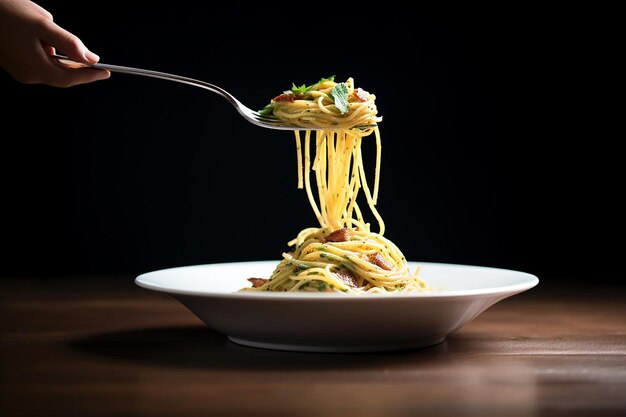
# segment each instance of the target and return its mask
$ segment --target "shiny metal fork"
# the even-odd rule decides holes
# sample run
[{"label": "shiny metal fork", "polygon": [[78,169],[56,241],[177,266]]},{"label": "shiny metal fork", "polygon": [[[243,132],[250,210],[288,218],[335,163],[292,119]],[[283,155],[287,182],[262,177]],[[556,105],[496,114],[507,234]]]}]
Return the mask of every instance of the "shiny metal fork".
[{"label": "shiny metal fork", "polygon": [[[62,65],[69,68],[77,68],[90,67],[100,69],[105,69],[114,72],[151,77],[156,78],[173,81],[198,87],[211,91],[225,98],[238,112],[242,116],[249,122],[261,127],[282,130],[303,130],[303,128],[293,124],[289,124],[282,121],[272,115],[264,115],[245,106],[231,94],[222,88],[218,86],[202,81],[186,77],[155,71],[129,67],[99,63],[90,65],[74,61],[63,55],[54,54],[53,56]],[[305,129],[315,130],[320,128],[307,128]]]}]

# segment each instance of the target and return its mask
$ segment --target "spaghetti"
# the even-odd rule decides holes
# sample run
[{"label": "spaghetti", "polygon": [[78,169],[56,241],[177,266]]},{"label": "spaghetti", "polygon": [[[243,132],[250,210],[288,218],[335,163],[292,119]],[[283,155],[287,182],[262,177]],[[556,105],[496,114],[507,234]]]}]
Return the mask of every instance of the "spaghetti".
[{"label": "spaghetti", "polygon": [[[304,188],[320,226],[303,229],[288,245],[294,247],[293,252],[286,252],[269,279],[263,278],[249,278],[253,286],[242,289],[249,291],[297,291],[363,293],[406,291],[425,291],[430,288],[418,275],[418,270],[411,274],[405,257],[397,246],[383,236],[385,229],[383,220],[375,207],[378,196],[381,155],[381,141],[377,123],[383,119],[377,115],[374,95],[354,86],[352,77],[344,83],[336,83],[332,76],[310,86],[296,86],[273,99],[263,111],[302,127],[305,132],[295,131],[298,167],[298,188]],[[368,187],[361,150],[362,138],[374,133],[377,151],[373,190]],[[356,198],[362,188],[368,206],[379,226],[379,232],[373,232],[364,217]],[[314,172],[315,191],[310,179]],[[313,138],[312,128],[317,129]],[[316,152],[311,156],[313,145]]]}]

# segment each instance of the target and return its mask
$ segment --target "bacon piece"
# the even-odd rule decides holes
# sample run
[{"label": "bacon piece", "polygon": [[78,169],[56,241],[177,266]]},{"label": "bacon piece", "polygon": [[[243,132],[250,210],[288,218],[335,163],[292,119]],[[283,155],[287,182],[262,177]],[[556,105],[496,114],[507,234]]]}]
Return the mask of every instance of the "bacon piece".
[{"label": "bacon piece", "polygon": [[348,241],[351,235],[351,230],[347,228],[342,228],[334,231],[329,234],[323,239],[323,243],[330,242],[343,242]]},{"label": "bacon piece", "polygon": [[358,101],[363,102],[367,101],[369,98],[369,93],[362,89],[363,88],[358,88],[353,91],[355,97]]},{"label": "bacon piece", "polygon": [[393,266],[379,253],[378,252],[368,255],[368,260],[382,269],[389,271],[392,270]]},{"label": "bacon piece", "polygon": [[284,93],[274,97],[273,101],[276,102],[285,101],[292,102],[296,99],[295,98],[294,94],[290,93]]},{"label": "bacon piece", "polygon": [[335,273],[339,279],[341,279],[343,282],[352,287],[357,287],[357,280],[354,274],[350,270],[346,269],[341,269]]},{"label": "bacon piece", "polygon": [[247,280],[252,283],[252,287],[255,288],[261,287],[263,285],[270,280],[262,278],[248,278]]},{"label": "bacon piece", "polygon": [[304,94],[300,93],[284,93],[275,97],[272,101],[276,102],[285,101],[292,102],[296,99],[300,99],[304,97]]}]

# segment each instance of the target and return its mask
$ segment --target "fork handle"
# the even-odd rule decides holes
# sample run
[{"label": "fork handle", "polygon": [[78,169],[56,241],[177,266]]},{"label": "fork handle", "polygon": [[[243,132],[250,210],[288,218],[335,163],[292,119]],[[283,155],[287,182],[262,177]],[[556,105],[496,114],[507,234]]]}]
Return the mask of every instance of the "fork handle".
[{"label": "fork handle", "polygon": [[225,90],[215,85],[202,81],[191,78],[162,72],[123,66],[99,63],[93,64],[86,64],[74,61],[63,55],[53,54],[52,57],[56,59],[58,63],[65,67],[74,69],[81,68],[88,68],[105,69],[114,72],[121,73],[144,76],[172,81],[190,85],[208,90],[220,95],[229,101],[232,105],[237,106],[242,104],[237,99]]}]

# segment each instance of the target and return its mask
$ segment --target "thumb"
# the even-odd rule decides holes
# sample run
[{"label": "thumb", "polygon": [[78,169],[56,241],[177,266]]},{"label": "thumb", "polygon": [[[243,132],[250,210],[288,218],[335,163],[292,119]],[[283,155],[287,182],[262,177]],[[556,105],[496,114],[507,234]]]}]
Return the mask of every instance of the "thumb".
[{"label": "thumb", "polygon": [[51,20],[40,35],[40,38],[44,43],[53,47],[58,51],[64,54],[69,58],[75,61],[87,64],[96,64],[99,60],[99,56],[88,50],[81,40],[75,35],[55,24]]}]

